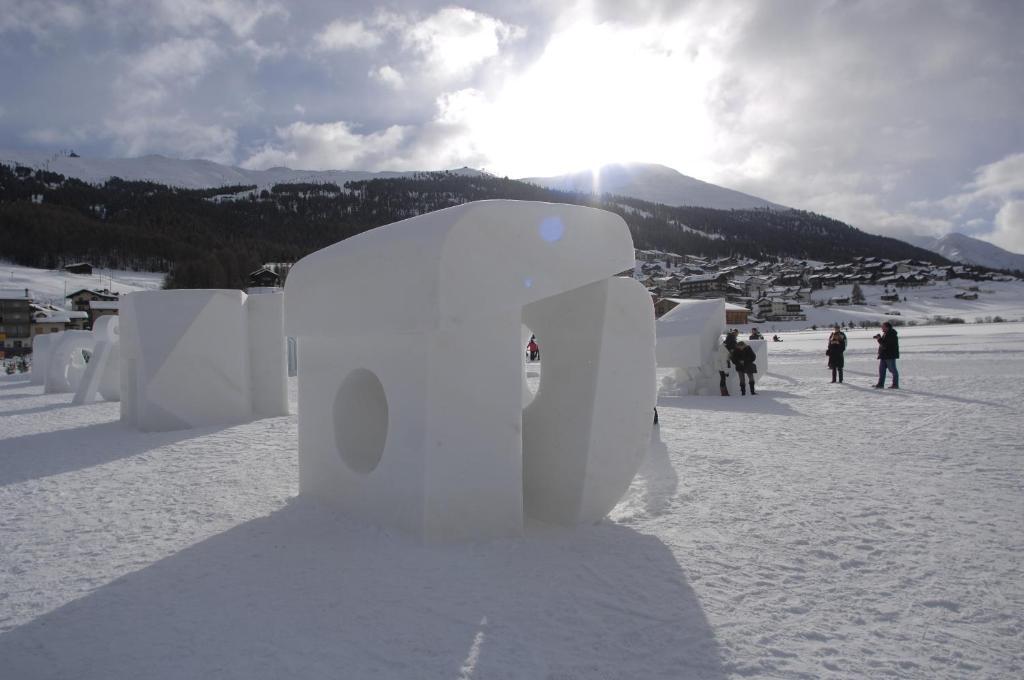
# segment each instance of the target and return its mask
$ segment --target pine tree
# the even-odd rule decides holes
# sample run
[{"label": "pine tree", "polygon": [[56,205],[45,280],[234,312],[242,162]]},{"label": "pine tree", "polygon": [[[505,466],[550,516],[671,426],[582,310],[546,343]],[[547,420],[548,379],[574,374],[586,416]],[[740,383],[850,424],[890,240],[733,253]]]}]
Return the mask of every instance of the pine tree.
[{"label": "pine tree", "polygon": [[854,282],[851,293],[851,300],[852,304],[865,304],[866,300],[864,295],[859,284]]}]

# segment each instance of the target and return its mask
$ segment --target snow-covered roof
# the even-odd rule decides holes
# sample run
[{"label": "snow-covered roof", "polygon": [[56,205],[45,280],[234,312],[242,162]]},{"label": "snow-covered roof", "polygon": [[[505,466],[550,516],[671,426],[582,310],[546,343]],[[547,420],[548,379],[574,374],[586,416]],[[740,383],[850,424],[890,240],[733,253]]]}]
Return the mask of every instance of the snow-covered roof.
[{"label": "snow-covered roof", "polygon": [[71,316],[66,312],[55,312],[57,311],[46,314],[38,314],[34,320],[37,323],[59,323],[66,324],[71,322]]}]

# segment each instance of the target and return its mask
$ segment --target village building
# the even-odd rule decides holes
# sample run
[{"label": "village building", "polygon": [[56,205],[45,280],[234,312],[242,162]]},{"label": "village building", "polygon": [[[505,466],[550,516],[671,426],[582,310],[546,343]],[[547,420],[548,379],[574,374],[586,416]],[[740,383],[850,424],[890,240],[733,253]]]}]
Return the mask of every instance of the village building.
[{"label": "village building", "polygon": [[248,275],[248,284],[250,288],[272,288],[281,286],[281,276],[276,272],[266,267],[262,267]]},{"label": "village building", "polygon": [[94,266],[86,262],[81,262],[65,265],[62,269],[65,271],[70,273],[86,275],[92,275]]},{"label": "village building", "polygon": [[14,290],[0,290],[0,358],[24,354],[30,351],[31,343],[31,299],[28,289],[18,289]]}]

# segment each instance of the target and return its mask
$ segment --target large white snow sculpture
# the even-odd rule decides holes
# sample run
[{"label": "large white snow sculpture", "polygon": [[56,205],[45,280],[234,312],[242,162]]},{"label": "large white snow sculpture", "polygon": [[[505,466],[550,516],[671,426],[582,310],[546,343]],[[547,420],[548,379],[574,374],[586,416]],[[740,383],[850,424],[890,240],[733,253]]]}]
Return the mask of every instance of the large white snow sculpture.
[{"label": "large white snow sculpture", "polygon": [[[257,417],[287,414],[287,401],[281,398],[287,388],[280,367],[285,359],[281,300],[253,301],[239,290],[174,290],[135,292],[121,299],[121,420],[144,431],[162,431],[242,422]],[[267,392],[256,396],[253,387]],[[274,298],[272,293],[255,297]]]},{"label": "large white snow sculpture", "polygon": [[63,393],[76,391],[87,366],[84,352],[93,353],[95,341],[92,331],[76,330],[69,330],[58,334],[59,340],[51,349],[46,363],[45,393]]},{"label": "large white snow sculpture", "polygon": [[[568,524],[599,519],[611,509],[636,472],[648,437],[654,399],[653,310],[646,292],[637,282],[610,278],[633,265],[632,241],[624,221],[614,214],[578,206],[510,201],[484,201],[450,208],[378,228],[311,254],[292,267],[286,285],[286,332],[298,339],[300,492],[325,498],[370,521],[397,526],[430,541],[519,534],[525,513]],[[543,337],[543,368],[539,393],[524,415],[522,323]]]},{"label": "large white snow sculpture", "polygon": [[[715,354],[725,328],[725,304],[723,299],[705,300],[679,300],[678,305],[658,319],[656,325],[658,366],[675,369],[673,374],[663,379],[662,386],[665,393],[710,395],[719,393],[719,376],[715,366]],[[729,381],[738,384],[734,371],[730,371]]]},{"label": "large white snow sculpture", "polygon": [[62,333],[44,334],[36,335],[32,340],[32,365],[30,375],[30,382],[34,385],[45,385],[46,379],[46,374],[49,362],[49,358],[52,351],[61,339]]},{"label": "large white snow sculpture", "polygon": [[92,333],[94,337],[94,349],[72,401],[73,404],[84,404],[94,402],[97,392],[107,401],[119,401],[120,394],[119,316],[103,316],[96,320]]}]

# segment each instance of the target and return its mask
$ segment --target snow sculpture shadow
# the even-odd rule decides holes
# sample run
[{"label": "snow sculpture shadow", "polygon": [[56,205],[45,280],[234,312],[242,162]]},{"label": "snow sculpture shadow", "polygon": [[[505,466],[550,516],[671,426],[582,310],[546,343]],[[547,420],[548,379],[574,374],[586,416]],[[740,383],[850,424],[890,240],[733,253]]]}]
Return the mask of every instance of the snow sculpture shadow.
[{"label": "snow sculpture shadow", "polygon": [[237,290],[172,290],[135,292],[123,297],[121,312],[121,421],[143,431],[161,431],[238,423],[258,418],[288,414],[285,343],[283,329],[283,303],[281,294],[247,295]]},{"label": "snow sculpture shadow", "polygon": [[[643,454],[654,401],[653,311],[647,292],[635,281],[612,277],[634,265],[632,239],[620,216],[581,206],[501,200],[476,202],[427,214],[365,232],[305,257],[291,269],[286,285],[286,331],[298,341],[300,492],[324,498],[369,521],[401,528],[425,539],[451,540],[512,535],[522,531],[524,511],[545,521],[570,525],[600,520],[626,490]],[[537,396],[524,413],[524,373],[520,340],[524,323],[544,339],[544,368]]]},{"label": "snow sculpture shadow", "polygon": [[718,646],[700,603],[671,552],[659,539],[606,523],[576,531],[530,532],[525,539],[426,548],[403,536],[378,531],[311,503],[300,501],[266,517],[244,523],[117,580],[0,636],[0,655],[10,678],[80,677],[169,679],[214,677],[253,680],[322,676],[453,678],[471,661],[475,677],[595,677],[662,677],[725,678]]}]

